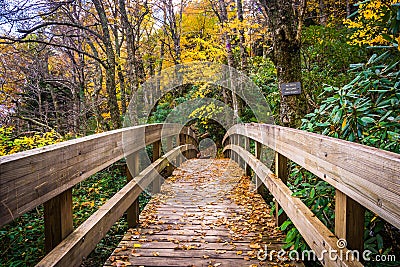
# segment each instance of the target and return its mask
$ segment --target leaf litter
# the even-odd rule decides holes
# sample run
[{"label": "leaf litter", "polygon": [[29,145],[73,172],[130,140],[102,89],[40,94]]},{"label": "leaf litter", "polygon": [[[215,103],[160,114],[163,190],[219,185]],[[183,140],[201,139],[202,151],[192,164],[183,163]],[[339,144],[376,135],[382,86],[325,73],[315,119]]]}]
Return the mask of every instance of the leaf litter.
[{"label": "leaf litter", "polygon": [[129,229],[120,245],[109,259],[112,266],[128,266],[139,259],[148,259],[151,265],[150,257],[182,257],[182,253],[192,253],[198,260],[193,259],[191,266],[203,266],[205,260],[208,266],[232,266],[232,261],[224,263],[224,258],[233,258],[236,266],[296,266],[285,262],[281,262],[276,259],[276,254],[271,262],[257,260],[257,254],[259,250],[274,243],[283,244],[284,235],[276,228],[274,219],[270,214],[270,208],[255,190],[255,186],[237,165],[228,160],[202,159],[194,159],[186,162],[180,167],[175,170],[172,176],[165,180],[160,193],[155,195],[140,215],[140,224],[138,229]]}]

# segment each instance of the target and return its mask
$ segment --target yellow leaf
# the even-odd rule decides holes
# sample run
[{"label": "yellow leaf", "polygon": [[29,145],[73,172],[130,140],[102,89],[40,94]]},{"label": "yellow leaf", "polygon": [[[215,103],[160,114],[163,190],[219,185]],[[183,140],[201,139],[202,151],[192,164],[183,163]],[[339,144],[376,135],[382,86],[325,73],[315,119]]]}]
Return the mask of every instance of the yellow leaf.
[{"label": "yellow leaf", "polygon": [[134,244],[134,248],[140,248],[141,246],[141,244]]},{"label": "yellow leaf", "polygon": [[260,249],[261,247],[259,244],[253,243],[249,245],[251,247],[249,248],[256,249]]},{"label": "yellow leaf", "polygon": [[342,128],[341,126],[342,132],[346,126],[347,122],[347,118],[344,118],[343,122],[342,123]]}]

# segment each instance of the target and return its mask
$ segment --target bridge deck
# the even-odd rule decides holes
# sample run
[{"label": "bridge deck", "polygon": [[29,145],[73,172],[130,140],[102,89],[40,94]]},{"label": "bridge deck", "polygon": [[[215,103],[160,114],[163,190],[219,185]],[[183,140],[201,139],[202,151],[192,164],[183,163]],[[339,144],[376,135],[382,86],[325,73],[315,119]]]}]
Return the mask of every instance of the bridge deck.
[{"label": "bridge deck", "polygon": [[129,265],[138,266],[267,266],[271,264],[289,266],[287,262],[279,262],[274,258],[272,262],[257,260],[257,252],[266,245],[269,251],[274,250],[279,250],[283,244],[284,235],[276,229],[274,219],[269,213],[268,207],[259,194],[254,193],[254,186],[243,176],[243,172],[236,163],[228,160],[200,159],[186,161],[180,168],[175,170],[173,175],[163,184],[161,193],[154,196],[140,216],[140,224],[138,229],[130,229],[105,264],[105,266],[125,266]]}]

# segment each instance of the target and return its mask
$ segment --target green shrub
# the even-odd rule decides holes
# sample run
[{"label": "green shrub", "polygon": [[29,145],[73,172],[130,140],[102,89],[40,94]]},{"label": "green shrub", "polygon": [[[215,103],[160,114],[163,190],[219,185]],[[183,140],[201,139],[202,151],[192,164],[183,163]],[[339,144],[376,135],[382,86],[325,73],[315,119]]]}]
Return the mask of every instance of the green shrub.
[{"label": "green shrub", "polygon": [[[400,83],[399,78],[400,74],[399,65],[400,60],[399,53],[393,50],[389,50],[380,54],[374,54],[366,64],[353,64],[351,69],[357,71],[354,79],[343,87],[326,86],[321,96],[321,105],[313,112],[306,115],[302,122],[302,129],[390,151],[400,154]],[[330,230],[334,231],[334,188],[298,166],[293,164],[289,185],[296,196],[301,198],[305,203]],[[396,239],[399,235],[398,231],[367,210],[365,221],[364,248],[370,250],[375,254],[392,254],[398,252],[399,248]],[[303,250],[306,248],[306,244],[298,232],[289,221],[283,224],[282,229],[288,231],[286,247]],[[366,263],[371,266],[392,266],[398,263]]]}]

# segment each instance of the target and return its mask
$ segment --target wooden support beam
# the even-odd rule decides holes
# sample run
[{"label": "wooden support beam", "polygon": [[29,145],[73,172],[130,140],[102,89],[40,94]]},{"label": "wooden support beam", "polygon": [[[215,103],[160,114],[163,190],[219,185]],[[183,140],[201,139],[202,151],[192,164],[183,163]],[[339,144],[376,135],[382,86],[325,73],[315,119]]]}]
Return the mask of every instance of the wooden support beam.
[{"label": "wooden support beam", "polygon": [[152,149],[152,162],[155,162],[159,157],[160,159],[161,153],[161,142],[160,140],[155,142],[154,142],[152,146],[153,146]]},{"label": "wooden support beam", "polygon": [[353,250],[364,251],[363,242],[364,228],[365,208],[361,205],[340,191],[336,189],[335,202],[335,233],[338,238],[346,239],[347,243],[347,248]]},{"label": "wooden support beam", "polygon": [[[153,143],[153,162],[154,162],[160,158],[161,154],[161,140],[160,140]],[[154,193],[158,193],[160,192],[161,184],[161,178],[162,177],[158,176],[153,180],[152,185],[152,192]]]},{"label": "wooden support beam", "polygon": [[[166,142],[166,153],[167,153],[172,150],[173,146],[173,140],[172,135],[171,137],[167,137]],[[165,178],[169,177],[172,173],[174,169],[174,166],[172,162],[170,162],[169,161],[168,166],[166,169]]]},{"label": "wooden support beam", "polygon": [[[286,157],[277,152],[275,152],[275,173],[277,177],[281,179],[284,184],[286,184],[288,176],[288,161]],[[276,211],[275,210],[276,222],[277,226],[279,226],[287,219],[287,215],[283,212],[279,215],[279,209],[280,209],[279,205],[277,201],[275,201]]]},{"label": "wooden support beam", "polygon": [[[262,199],[266,199],[267,195],[268,195],[268,191],[265,185],[257,175],[255,173],[256,177],[256,182],[257,192],[264,198]],[[259,161],[261,157],[261,152],[262,144],[256,141],[255,142],[255,156]]]},{"label": "wooden support beam", "polygon": [[[238,135],[233,135],[233,143],[234,145],[238,145]],[[233,160],[236,162],[238,162],[238,155],[234,152],[232,150],[233,156]]]},{"label": "wooden support beam", "polygon": [[[224,153],[225,158],[230,158],[231,156],[231,150],[225,150]],[[231,144],[232,144],[232,137],[230,137],[226,139],[225,144],[223,143],[224,146]]]},{"label": "wooden support beam", "polygon": [[[250,141],[248,137],[244,137],[244,148],[246,151],[250,151]],[[243,162],[246,176],[251,176],[251,169],[249,165],[244,161]]]},{"label": "wooden support beam", "polygon": [[[133,178],[139,174],[140,170],[140,165],[139,152],[135,152],[127,157],[126,162],[127,160],[126,170],[127,180],[128,184]],[[139,206],[139,198],[137,198],[133,203],[127,210],[127,215],[128,227],[133,228],[137,226],[139,222],[140,209]],[[132,167],[130,171],[128,165]]]},{"label": "wooden support beam", "polygon": [[51,251],[55,247],[67,236],[73,231],[72,192],[72,187],[53,198],[44,203],[44,214],[45,236],[45,249],[47,253]]},{"label": "wooden support beam", "polygon": [[179,145],[184,145],[186,141],[185,139],[185,135],[183,134],[179,134]]}]

